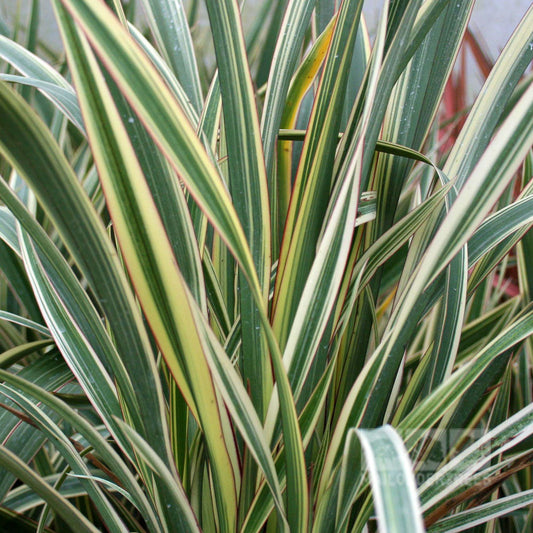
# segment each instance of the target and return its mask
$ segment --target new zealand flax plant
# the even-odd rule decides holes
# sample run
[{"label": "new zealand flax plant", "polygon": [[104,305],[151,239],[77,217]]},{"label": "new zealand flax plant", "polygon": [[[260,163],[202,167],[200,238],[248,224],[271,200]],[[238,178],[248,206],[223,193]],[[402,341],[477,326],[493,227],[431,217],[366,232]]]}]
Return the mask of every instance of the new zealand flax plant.
[{"label": "new zealand flax plant", "polygon": [[[372,45],[362,15],[363,0],[263,0],[255,19],[242,30],[248,7],[233,0],[205,0],[210,35],[196,22],[203,5],[166,0],[52,0],[65,54],[49,55],[38,40],[38,0],[31,0],[31,20],[0,26],[0,271],[0,532],[254,532],[437,531],[527,532],[533,525],[532,439],[533,287],[533,87],[529,66],[533,58],[533,6],[513,33],[452,143],[442,139],[439,108],[474,5],[473,0],[391,0],[385,4]],[[506,287],[509,270],[515,268],[518,290],[510,294]],[[142,5],[149,28],[131,24]]]}]

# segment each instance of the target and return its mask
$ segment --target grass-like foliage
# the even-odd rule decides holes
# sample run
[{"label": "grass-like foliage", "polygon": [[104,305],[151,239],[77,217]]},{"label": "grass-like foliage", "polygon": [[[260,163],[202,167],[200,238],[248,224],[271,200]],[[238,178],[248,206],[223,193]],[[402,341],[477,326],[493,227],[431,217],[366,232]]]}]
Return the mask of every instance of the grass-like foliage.
[{"label": "grass-like foliage", "polygon": [[[0,531],[78,532],[308,532],[531,531],[533,523],[532,439],[533,287],[533,88],[528,68],[533,58],[533,6],[527,13],[493,67],[474,105],[459,114],[460,133],[446,137],[441,114],[443,95],[467,28],[474,0],[389,0],[371,42],[362,15],[363,0],[262,0],[256,19],[242,27],[248,7],[235,0],[136,0],[52,0],[64,51],[54,56],[38,42],[38,0],[31,0],[31,18],[0,29]],[[142,5],[147,25],[130,23]]]}]

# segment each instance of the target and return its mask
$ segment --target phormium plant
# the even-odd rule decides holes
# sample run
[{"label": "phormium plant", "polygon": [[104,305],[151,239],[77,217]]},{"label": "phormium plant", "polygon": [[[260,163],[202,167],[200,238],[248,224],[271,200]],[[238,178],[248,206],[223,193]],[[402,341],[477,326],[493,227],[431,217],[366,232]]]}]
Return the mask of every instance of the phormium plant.
[{"label": "phormium plant", "polygon": [[[65,55],[52,56],[38,43],[38,0],[31,0],[31,20],[0,26],[0,304],[0,530],[58,532],[299,531],[530,531],[533,523],[532,443],[533,283],[533,153],[533,89],[528,68],[533,58],[533,7],[527,13],[499,57],[456,137],[442,140],[439,108],[474,4],[473,0],[391,0],[386,2],[372,45],[362,15],[363,0],[263,0],[257,17],[244,33],[238,0],[205,0],[210,36],[197,25],[198,1],[158,0],[52,0]],[[142,3],[149,28],[130,23]],[[510,271],[517,290],[505,290]]]}]

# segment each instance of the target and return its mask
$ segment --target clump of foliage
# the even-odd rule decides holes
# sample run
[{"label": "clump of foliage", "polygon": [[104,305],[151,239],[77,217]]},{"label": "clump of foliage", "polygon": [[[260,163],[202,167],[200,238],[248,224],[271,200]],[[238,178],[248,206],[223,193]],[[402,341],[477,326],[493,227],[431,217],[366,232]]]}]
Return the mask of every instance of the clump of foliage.
[{"label": "clump of foliage", "polygon": [[[533,58],[533,7],[529,10],[497,60],[457,137],[442,143],[438,110],[471,14],[473,0],[386,1],[372,46],[362,16],[363,0],[265,0],[245,35],[237,0],[205,0],[216,69],[196,23],[198,1],[156,0],[52,0],[66,56],[39,59],[37,0],[25,33],[1,24],[0,139],[0,308],[0,530],[5,531],[149,532],[194,531],[413,531],[528,531],[533,521],[532,447],[533,277],[533,154],[533,89],[527,69]],[[144,33],[132,24],[138,3],[144,8],[149,27]],[[517,290],[506,290],[511,271]]]}]

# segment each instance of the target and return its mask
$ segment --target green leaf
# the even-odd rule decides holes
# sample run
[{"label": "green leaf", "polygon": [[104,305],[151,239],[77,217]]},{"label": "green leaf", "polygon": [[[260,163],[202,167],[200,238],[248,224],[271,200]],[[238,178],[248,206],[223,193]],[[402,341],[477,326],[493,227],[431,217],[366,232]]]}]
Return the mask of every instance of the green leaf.
[{"label": "green leaf", "polygon": [[[46,503],[37,494],[26,486],[22,485],[11,490],[4,500],[3,505],[7,508],[17,512],[22,513]],[[87,492],[75,478],[71,479],[59,487],[59,492],[68,499],[74,497],[83,496]],[[62,474],[53,474],[55,475],[43,477],[49,485],[54,485]],[[35,531],[35,527],[32,531]]]},{"label": "green leaf", "polygon": [[53,509],[74,529],[82,533],[98,533],[99,530],[93,525],[71,504],[62,496],[45,482],[40,476],[36,474],[22,461],[17,456],[2,445],[0,445],[0,464],[18,477],[20,480],[28,485],[46,501],[50,504]]},{"label": "green leaf", "polygon": [[38,89],[53,102],[80,131],[84,133],[84,127],[76,96],[74,92],[57,85],[38,79],[27,77],[1,74],[0,77],[4,81],[21,85],[26,86],[34,87]]},{"label": "green leaf", "polygon": [[[461,190],[446,216],[432,242],[428,247],[421,263],[415,273],[414,282],[410,287],[411,294],[415,294],[429,282],[434,279],[445,264],[453,257],[483,219],[508,183],[527,152],[528,148],[533,141],[533,88],[529,88],[507,119],[474,169],[468,181]],[[404,302],[405,307],[409,308],[408,304]]]},{"label": "green leaf", "polygon": [[128,24],[129,32],[145,53],[156,68],[171,90],[177,99],[191,124],[197,124],[199,120],[199,114],[195,109],[185,91],[177,79],[174,73],[169,66],[153,46],[135,26]]},{"label": "green leaf", "polygon": [[[59,330],[70,330],[69,342],[74,338],[81,340],[81,344],[74,342],[73,353],[84,354],[86,360],[77,361],[72,359],[67,348],[66,353],[72,364],[82,372],[85,364],[85,382],[91,381],[92,371],[102,378],[101,386],[108,389],[110,401],[117,394],[113,385],[110,393],[107,373],[107,368],[113,369],[113,378],[117,380],[122,398],[127,401],[129,414],[136,420],[140,419],[140,407],[129,376],[122,361],[103,326],[99,315],[76,277],[59,251],[53,244],[42,229],[25,209],[6,185],[0,182],[0,194],[6,204],[13,212],[25,230],[18,229],[23,251],[30,254],[31,262],[29,269],[40,281],[35,291],[42,296],[43,292],[49,296],[40,301],[48,311],[47,315],[52,321],[59,320],[60,325]],[[17,252],[22,255],[18,241],[12,244]],[[32,241],[37,245],[38,254],[34,251]],[[106,411],[106,398],[102,409]],[[93,400],[99,402],[99,398],[93,396]],[[101,369],[104,364],[106,370]]]},{"label": "green leaf", "polygon": [[217,489],[216,494],[221,526],[224,530],[234,524],[236,502],[235,475],[230,458],[232,443],[225,438],[218,404],[193,315],[184,305],[188,297],[183,277],[176,267],[176,260],[139,164],[102,75],[85,39],[78,34],[61,11],[60,18],[65,34],[76,86],[79,91],[80,105],[84,113],[87,130],[105,196],[124,259],[137,294],[157,342],[174,377],[190,407],[198,415],[200,424],[206,438]]},{"label": "green leaf", "polygon": [[273,173],[274,153],[277,133],[280,128],[281,120],[291,79],[295,70],[299,52],[311,15],[315,3],[311,0],[292,0],[287,6],[272,59],[262,119],[261,131],[262,135],[267,173],[269,181],[269,196],[273,202],[278,192],[272,187],[274,182]]},{"label": "green leaf", "polygon": [[509,237],[519,230],[521,235],[528,229],[533,222],[533,196],[526,196],[499,210],[484,221],[472,236],[468,242],[469,262],[469,267],[473,266],[495,246]]},{"label": "green leaf", "polygon": [[[373,493],[374,503],[380,531],[387,532],[403,532],[407,531],[424,532],[420,502],[418,497],[414,475],[409,457],[401,439],[391,426],[384,427],[371,430],[360,429],[355,431],[360,440],[365,457]],[[347,436],[347,447],[349,439],[353,439],[353,435],[350,431]]]},{"label": "green leaf", "polygon": [[24,233],[21,237],[21,244],[24,261],[36,296],[47,325],[56,344],[70,368],[90,400],[104,420],[111,420],[113,416],[120,416],[121,410],[115,388],[109,375],[96,355],[90,348],[90,344],[79,330],[47,278],[29,238]]},{"label": "green leaf", "polygon": [[[331,42],[333,31],[335,27],[336,18],[334,18],[323,32],[316,40],[295,73],[285,99],[283,113],[277,123],[280,127],[278,140],[282,139],[287,129],[291,129],[295,127],[303,101],[316,77],[319,73]],[[277,167],[269,172],[269,183],[271,195],[274,200],[271,206],[272,227],[276,229],[280,241],[282,241],[284,229],[292,191],[293,179],[292,166],[293,152],[291,144],[286,142],[280,142],[277,147]],[[278,253],[280,244],[273,244],[273,253]],[[269,115],[263,114],[266,119],[265,126],[268,127]],[[265,150],[269,149],[267,136],[265,140]],[[301,141],[305,138],[306,131],[302,131]],[[275,80],[272,85],[276,87]],[[268,91],[266,97],[270,96]],[[269,103],[267,99],[265,106]]]},{"label": "green leaf", "polygon": [[469,530],[477,526],[496,519],[533,504],[533,489],[508,496],[505,496],[498,499],[455,514],[439,521],[428,530],[432,533],[457,533],[461,531]]},{"label": "green leaf", "polygon": [[154,512],[147,500],[135,477],[116,451],[98,431],[84,418],[60,399],[46,391],[41,387],[19,375],[14,375],[0,370],[0,378],[26,395],[32,396],[52,409],[73,426],[90,444],[115,475],[120,480],[135,504],[149,524],[152,531],[160,531]]},{"label": "green leaf", "polygon": [[[28,279],[21,261],[17,254],[4,242],[0,242],[0,256],[1,272],[9,288],[7,305],[9,310],[19,314],[26,314],[36,321],[42,322],[42,318],[30,286]],[[14,301],[10,306],[9,301],[9,294],[14,295]]]},{"label": "green leaf", "polygon": [[[473,2],[450,2],[432,27],[393,89],[390,99],[381,134],[383,140],[420,150],[428,132],[438,108],[446,82],[453,67],[467,24]],[[381,156],[378,161],[373,187],[377,192],[378,203],[377,212],[377,222],[373,229],[376,238],[390,226],[394,218],[400,194],[414,162],[404,158],[401,159]]]},{"label": "green leaf", "polygon": [[[29,462],[45,442],[45,437],[34,427],[27,424],[20,424],[20,419],[8,410],[1,409],[0,414],[0,438],[6,447],[17,454],[21,460]],[[72,374],[57,352],[51,352],[44,357],[40,357],[23,368],[17,374],[24,379],[30,380],[47,390],[55,390],[63,386],[72,378]],[[15,477],[8,470],[0,469],[0,497],[3,499],[15,481]],[[47,414],[57,420],[57,416],[47,410]],[[10,405],[16,409],[15,405]]]},{"label": "green leaf", "polygon": [[342,3],[339,13],[315,102],[293,189],[280,257],[273,303],[273,326],[281,347],[285,347],[290,329],[303,288],[312,264],[324,216],[326,212],[328,192],[332,182],[331,169],[336,149],[346,82],[362,6],[362,1],[350,0]]},{"label": "green leaf", "polygon": [[33,329],[38,332],[45,336],[49,336],[50,335],[49,331],[46,327],[31,320],[25,318],[18,315],[4,311],[0,311],[0,319],[8,321],[19,325],[25,327]]},{"label": "green leaf", "polygon": [[[314,435],[316,427],[320,420],[321,412],[327,398],[327,393],[332,381],[335,366],[332,361],[329,365],[301,413],[299,419],[304,447],[307,448]],[[272,502],[269,498],[265,484],[263,483],[250,507],[249,511],[242,528],[243,533],[247,533],[257,531],[267,519],[273,506]],[[281,488],[286,482],[286,467],[284,454],[280,453],[276,458],[276,465]]]},{"label": "green leaf", "polygon": [[233,418],[248,446],[250,452],[261,468],[271,491],[281,521],[287,525],[278,476],[269,450],[268,441],[262,427],[261,422],[248,396],[245,387],[226,354],[218,343],[214,334],[209,328],[202,317],[196,311],[197,321],[200,326],[206,348],[206,353],[213,377],[220,391]]},{"label": "green leaf", "polygon": [[[0,385],[0,394],[9,398],[22,408],[23,410],[47,437],[70,465],[74,472],[87,475],[89,472],[84,462],[68,438],[55,423],[52,419],[23,395],[5,385]],[[127,529],[119,517],[116,511],[98,486],[92,481],[86,480],[82,482],[91,498],[95,504],[106,525],[112,532],[127,533]],[[53,502],[49,503],[53,506]]]},{"label": "green leaf", "polygon": [[523,313],[512,322],[466,364],[462,366],[456,371],[443,383],[429,395],[404,418],[398,426],[408,449],[412,448],[420,437],[420,432],[415,429],[432,427],[455,403],[490,364],[495,358],[508,356],[507,351],[525,339],[533,333],[533,311],[528,307]]},{"label": "green leaf", "polygon": [[[46,339],[47,340],[36,341],[21,345],[19,345],[0,354],[0,368],[8,368],[21,359],[53,344],[53,341]],[[0,312],[0,318],[4,313],[5,312]]]},{"label": "green leaf", "polygon": [[202,99],[200,81],[190,32],[182,0],[143,0],[143,5],[151,30],[168,65],[170,66],[183,87],[197,113],[202,110]]},{"label": "green leaf", "polygon": [[181,485],[176,483],[175,476],[169,471],[167,467],[161,459],[141,436],[121,420],[117,420],[137,451],[143,458],[155,474],[159,477],[174,501],[171,505],[175,505],[177,509],[172,513],[177,520],[171,527],[177,527],[182,531],[192,531],[196,532],[200,531],[194,515]]},{"label": "green leaf", "polygon": [[353,171],[346,178],[327,225],[300,300],[284,353],[284,361],[288,371],[295,397],[298,398],[312,363],[335,303],[342,281],[342,275],[349,255],[354,226],[353,222],[357,211],[360,179],[360,152],[356,152]]},{"label": "green leaf", "polygon": [[8,38],[0,35],[0,57],[8,62],[20,72],[28,77],[37,79],[62,88],[74,94],[72,87],[59,73],[44,61],[28,50],[19,44]]},{"label": "green leaf", "polygon": [[431,509],[439,503],[445,501],[447,497],[452,491],[466,483],[469,479],[486,465],[490,465],[492,459],[504,453],[529,437],[533,434],[533,405],[529,405],[516,413],[490,431],[452,459],[418,489],[424,511]]},{"label": "green leaf", "polygon": [[[59,234],[97,295],[98,301],[110,323],[116,343],[124,365],[128,370],[134,388],[138,395],[142,390],[143,401],[139,405],[144,415],[140,424],[152,427],[148,433],[154,439],[154,446],[162,446],[161,451],[165,454],[169,452],[158,436],[163,434],[164,418],[153,414],[162,410],[160,383],[155,380],[156,370],[152,357],[145,354],[151,354],[151,347],[132,293],[117,258],[116,251],[111,245],[102,224],[62,152],[45,126],[23,101],[2,82],[0,88],[0,150],[18,169],[31,186],[44,209],[52,220]],[[11,201],[10,209],[22,210],[10,194],[9,188],[1,183],[3,202]],[[30,218],[21,211],[20,216],[31,226]]]},{"label": "green leaf", "polygon": [[[246,236],[260,284],[262,297],[262,310],[267,308],[271,266],[270,217],[267,182],[259,124],[253,89],[237,2],[231,1],[208,0],[206,4],[215,46],[224,118],[224,130],[228,155],[228,181],[232,201]],[[261,334],[261,321],[252,295],[244,278],[239,282],[242,329],[242,352],[241,363],[245,379],[249,379],[254,404],[259,413],[265,412],[272,385],[271,370],[265,341]]]},{"label": "green leaf", "polygon": [[[401,336],[405,333],[407,323],[415,327],[413,310],[420,305],[420,296],[429,283],[433,281],[446,265],[466,242],[513,176],[516,169],[525,155],[526,149],[533,141],[533,90],[530,89],[523,97],[506,121],[479,162],[469,180],[458,195],[420,261],[410,276],[409,280],[396,304],[395,310],[389,321],[388,327],[391,335],[378,346],[375,353],[389,354],[387,365],[391,365],[392,370],[387,379],[392,384],[403,353]],[[380,386],[387,390],[382,376]]]},{"label": "green leaf", "polygon": [[224,239],[241,265],[257,295],[261,293],[253,262],[242,227],[232,206],[225,186],[180,106],[156,70],[119,22],[109,15],[109,11],[100,0],[93,2],[86,0],[61,0],[64,5],[84,31],[108,70],[138,116],[185,183],[192,195]]}]

